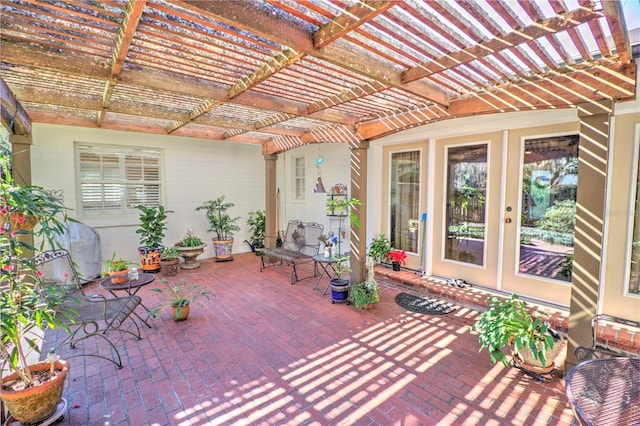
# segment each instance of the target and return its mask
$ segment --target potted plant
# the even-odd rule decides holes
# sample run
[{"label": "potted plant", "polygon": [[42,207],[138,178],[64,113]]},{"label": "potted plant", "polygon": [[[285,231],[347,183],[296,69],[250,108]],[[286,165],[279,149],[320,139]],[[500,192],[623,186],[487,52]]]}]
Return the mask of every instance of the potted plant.
[{"label": "potted plant", "polygon": [[387,259],[392,262],[392,266],[394,271],[400,271],[402,266],[406,265],[406,251],[397,249],[393,249],[387,253]]},{"label": "potted plant", "polygon": [[209,300],[210,292],[207,290],[202,290],[194,283],[188,281],[189,274],[176,282],[164,278],[160,280],[164,285],[164,288],[158,287],[151,290],[154,292],[160,294],[163,298],[160,304],[150,311],[150,315],[158,318],[163,309],[171,308],[173,321],[181,321],[186,320],[190,312],[190,304],[195,303],[201,296]]},{"label": "potted plant", "polygon": [[147,207],[143,205],[137,205],[135,208],[141,211],[139,216],[140,224],[140,228],[136,230],[136,234],[140,234],[140,247],[138,247],[142,268],[146,272],[158,272],[160,269],[160,256],[163,248],[162,243],[164,236],[164,232],[167,228],[166,225],[167,213],[170,213],[162,205],[151,207]]},{"label": "potted plant", "polygon": [[[69,328],[59,319],[58,314],[73,315],[66,309],[62,308],[63,295],[58,286],[36,286],[38,272],[30,260],[30,251],[42,251],[46,243],[56,247],[55,236],[64,232],[67,219],[66,209],[60,200],[41,187],[29,185],[23,186],[17,184],[12,180],[10,158],[2,143],[0,157],[0,247],[2,254],[0,258],[0,355],[0,364],[6,366],[10,374],[2,379],[0,397],[14,419],[22,423],[38,423],[54,414],[61,399],[64,383],[69,367],[68,363],[53,357],[50,362],[30,364],[29,354],[30,350],[40,351],[39,338],[32,333],[36,328],[53,327]],[[41,370],[46,382],[39,381],[33,373]],[[32,244],[29,237],[33,237],[38,244]],[[38,222],[40,227],[32,228]]]},{"label": "potted plant", "polygon": [[203,253],[207,244],[200,238],[192,234],[189,230],[183,239],[175,244],[174,247],[178,252],[180,257],[184,258],[184,262],[179,266],[183,269],[189,270],[198,268],[201,264],[197,261],[197,257]]},{"label": "potted plant", "polygon": [[379,303],[379,290],[375,280],[368,280],[352,284],[349,291],[350,295],[350,299],[356,309],[364,310],[371,306],[375,303]]},{"label": "potted plant", "polygon": [[175,276],[178,270],[180,258],[179,253],[175,246],[168,246],[163,248],[160,257],[161,273],[165,276]]},{"label": "potted plant", "polygon": [[352,271],[348,265],[350,258],[349,256],[343,256],[335,259],[335,262],[330,265],[336,275],[330,279],[331,292],[332,296],[332,304],[337,302],[342,303],[349,303],[348,293],[350,280],[347,276]]},{"label": "potted plant", "polygon": [[129,271],[129,266],[131,266],[135,263],[119,258],[121,257],[116,258],[116,254],[114,251],[111,258],[103,261],[104,269],[102,275],[104,277],[108,276],[112,276],[111,281],[113,284],[117,284],[125,282]]},{"label": "potted plant", "polygon": [[204,204],[194,209],[197,211],[204,211],[207,219],[210,225],[208,231],[214,233],[214,237],[212,240],[214,247],[215,261],[226,261],[233,260],[232,252],[233,242],[233,234],[241,229],[236,223],[241,217],[231,217],[229,211],[235,204],[225,201],[225,196],[222,195],[214,200],[205,201]]},{"label": "potted plant", "polygon": [[253,252],[258,256],[262,255],[262,250],[265,246],[266,232],[266,214],[265,210],[258,210],[250,212],[246,223],[249,225],[250,237],[250,245]]},{"label": "potted plant", "polygon": [[368,256],[372,257],[375,263],[387,262],[387,255],[393,248],[389,239],[383,234],[379,234],[378,236],[374,237],[369,245],[368,250]]},{"label": "potted plant", "polygon": [[516,294],[512,294],[506,300],[495,297],[487,298],[489,309],[481,314],[479,318],[472,327],[472,331],[478,332],[479,341],[481,345],[480,350],[487,348],[492,362],[502,361],[504,365],[508,365],[507,357],[504,351],[507,346],[512,345],[514,357],[520,363],[529,366],[528,370],[538,372],[551,371],[553,367],[553,361],[560,348],[560,338],[558,334],[549,328],[548,323],[539,318],[534,318],[530,313],[525,303]]}]

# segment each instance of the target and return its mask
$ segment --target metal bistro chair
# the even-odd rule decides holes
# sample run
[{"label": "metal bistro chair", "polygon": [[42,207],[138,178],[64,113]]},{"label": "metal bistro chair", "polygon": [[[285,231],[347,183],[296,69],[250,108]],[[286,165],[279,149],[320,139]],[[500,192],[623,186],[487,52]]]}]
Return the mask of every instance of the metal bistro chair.
[{"label": "metal bistro chair", "polygon": [[[63,287],[68,298],[63,304],[71,310],[73,321],[63,314],[59,315],[60,320],[71,328],[71,334],[56,346],[59,347],[69,341],[70,347],[75,349],[78,342],[95,337],[103,340],[108,343],[112,351],[112,358],[96,353],[83,353],[66,357],[71,358],[79,356],[91,356],[101,358],[114,363],[118,368],[122,368],[122,362],[119,350],[116,346],[125,337],[124,333],[134,336],[137,341],[141,339],[140,330],[136,322],[130,316],[141,301],[140,296],[128,296],[109,299],[99,294],[85,295],[78,276],[68,251],[64,249],[44,251],[33,258],[33,262],[39,273],[39,278],[42,286],[59,285]],[[114,342],[110,337],[115,333],[120,337]],[[127,329],[122,327],[128,323]],[[129,330],[134,326],[134,331]]]}]

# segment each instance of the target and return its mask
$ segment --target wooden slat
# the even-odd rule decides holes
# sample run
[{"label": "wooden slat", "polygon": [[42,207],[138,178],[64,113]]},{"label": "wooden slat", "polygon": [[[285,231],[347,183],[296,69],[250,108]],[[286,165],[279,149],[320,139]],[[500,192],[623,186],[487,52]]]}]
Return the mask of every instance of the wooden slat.
[{"label": "wooden slat", "polygon": [[395,1],[370,1],[366,0],[350,7],[341,15],[319,28],[313,35],[314,45],[317,50],[345,35],[394,6]]},{"label": "wooden slat", "polygon": [[402,80],[406,82],[426,77],[430,75],[461,64],[469,62],[479,57],[483,57],[487,55],[509,49],[513,46],[544,36],[576,26],[587,21],[599,18],[603,14],[585,9],[580,8],[561,16],[557,16],[547,20],[543,23],[529,26],[502,36],[436,59],[432,62],[424,63],[405,72]]},{"label": "wooden slat", "polygon": [[306,27],[295,22],[287,19],[286,15],[273,14],[261,9],[250,7],[245,7],[242,2],[231,2],[219,0],[181,0],[177,4],[212,16],[230,25],[255,34],[304,54],[313,56],[327,62],[347,69],[384,84],[400,88],[444,106],[449,103],[446,94],[435,87],[424,82],[412,82],[408,84],[404,83],[400,72],[394,72],[372,59],[359,55],[355,52],[344,47],[339,47],[332,43],[320,49],[316,49],[312,42],[312,35],[308,32]]}]

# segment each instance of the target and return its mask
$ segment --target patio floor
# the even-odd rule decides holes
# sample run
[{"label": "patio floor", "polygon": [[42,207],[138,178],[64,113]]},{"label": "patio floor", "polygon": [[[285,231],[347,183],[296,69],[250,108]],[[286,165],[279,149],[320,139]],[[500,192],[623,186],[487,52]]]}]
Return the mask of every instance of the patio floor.
[{"label": "patio floor", "polygon": [[[60,424],[73,425],[332,425],[337,424],[386,425],[571,425],[573,416],[564,392],[563,378],[540,384],[514,368],[490,364],[487,352],[478,352],[477,337],[468,331],[479,312],[461,305],[449,315],[433,316],[408,312],[394,302],[395,294],[404,291],[420,295],[419,290],[380,282],[381,302],[363,313],[346,304],[332,304],[330,295],[313,289],[314,278],[291,285],[289,267],[274,267],[259,273],[259,258],[250,253],[235,256],[234,262],[217,263],[206,259],[190,278],[214,293],[202,306],[193,306],[188,321],[175,324],[167,311],[149,327],[141,327],[144,339],[137,341],[129,337],[120,346],[125,366],[119,370],[107,361],[89,357],[73,357],[64,395],[68,403],[68,413]],[[147,306],[153,306],[157,297],[150,284],[139,292]],[[50,340],[56,337],[53,331],[47,332]],[[66,348],[57,351],[64,358]],[[181,270],[178,278],[189,272]]]}]

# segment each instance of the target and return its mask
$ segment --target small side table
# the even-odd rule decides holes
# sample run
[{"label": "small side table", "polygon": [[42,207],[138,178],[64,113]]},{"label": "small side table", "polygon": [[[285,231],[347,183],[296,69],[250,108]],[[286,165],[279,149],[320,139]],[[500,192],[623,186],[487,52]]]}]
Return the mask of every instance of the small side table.
[{"label": "small side table", "polygon": [[338,260],[334,258],[328,258],[323,255],[319,254],[312,257],[317,266],[319,263],[321,271],[317,278],[313,288],[315,291],[324,274],[329,278],[329,283],[324,290],[322,294],[325,295],[330,286],[332,278],[336,278],[336,275],[332,265],[338,262]]},{"label": "small side table", "polygon": [[[139,273],[139,278],[135,280],[130,280],[127,276],[124,282],[120,283],[113,283],[111,280],[112,277],[106,277],[99,282],[99,287],[108,291],[115,297],[118,297],[115,291],[126,291],[130,295],[134,295],[144,286],[149,284],[155,280],[155,275],[150,273]],[[138,314],[134,312],[134,315],[150,328],[151,326],[146,319],[142,319]],[[150,317],[150,310],[141,301],[140,305],[147,311],[147,319]]]}]

